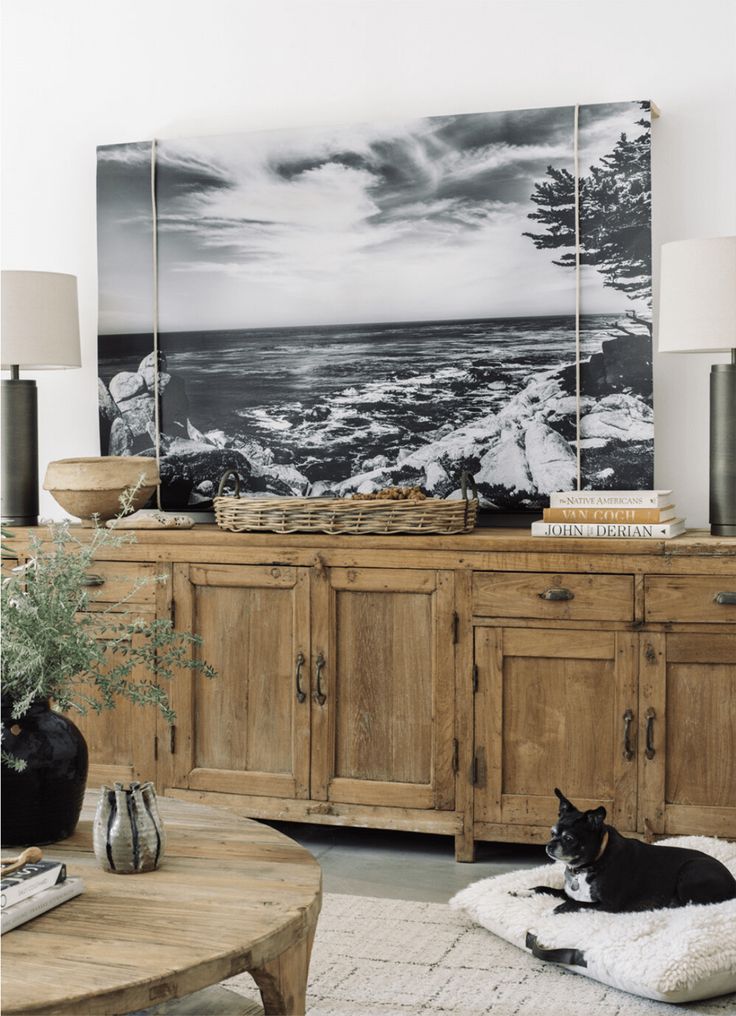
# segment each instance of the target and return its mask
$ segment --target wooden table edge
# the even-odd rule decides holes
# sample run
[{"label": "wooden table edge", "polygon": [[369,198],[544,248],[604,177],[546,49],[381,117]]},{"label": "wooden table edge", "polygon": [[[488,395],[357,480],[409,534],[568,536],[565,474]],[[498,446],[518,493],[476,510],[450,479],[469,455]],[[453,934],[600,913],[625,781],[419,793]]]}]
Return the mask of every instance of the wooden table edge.
[{"label": "wooden table edge", "polygon": [[[68,995],[50,1005],[46,1000],[28,1005],[19,1005],[3,999],[2,1016],[119,1016],[188,995],[241,973],[250,973],[261,993],[266,1014],[300,1016],[305,1013],[307,977],[312,946],[322,902],[322,874],[318,861],[301,847],[315,867],[318,878],[314,896],[304,905],[298,904],[284,914],[284,923],[248,943],[247,947],[231,947],[190,966],[170,969],[160,974],[142,973],[139,979],[105,988],[94,994]],[[299,846],[279,830],[271,829],[275,840],[285,840],[293,847]],[[75,848],[69,839],[47,848],[50,854],[54,849]],[[196,810],[218,812],[218,809],[194,804]],[[235,816],[224,810],[219,814],[229,822]],[[147,875],[126,877],[155,877],[155,872]],[[244,824],[256,822],[244,818]],[[161,803],[175,800],[163,798]]]}]

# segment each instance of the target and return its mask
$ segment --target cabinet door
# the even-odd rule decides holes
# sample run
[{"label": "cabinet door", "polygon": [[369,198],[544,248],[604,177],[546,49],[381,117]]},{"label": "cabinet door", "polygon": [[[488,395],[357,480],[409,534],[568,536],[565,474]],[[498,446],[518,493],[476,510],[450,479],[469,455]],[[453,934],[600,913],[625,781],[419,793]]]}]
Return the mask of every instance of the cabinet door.
[{"label": "cabinet door", "polygon": [[[122,782],[156,780],[157,726],[158,709],[152,705],[142,706],[116,695],[114,708],[96,712],[90,708],[84,717],[72,712],[67,714],[83,733],[88,746],[89,758],[88,787],[95,789],[102,784],[110,786],[116,781]],[[130,681],[150,681],[150,674],[142,668],[131,675]],[[82,690],[93,699],[100,699],[93,686]],[[133,635],[130,646],[137,642],[142,646],[142,637]],[[151,620],[153,615],[141,611],[139,616]]]},{"label": "cabinet door", "polygon": [[549,827],[559,814],[554,788],[558,787],[582,810],[604,804],[611,822],[623,831],[636,829],[636,780],[635,727],[637,636],[629,632],[493,627],[475,628],[477,687],[475,706],[476,784],[474,797],[476,822],[531,827]]},{"label": "cabinet door", "polygon": [[641,832],[736,837],[736,634],[669,633],[642,635],[640,667],[640,717],[639,750],[640,762],[639,828]]},{"label": "cabinet door", "polygon": [[313,651],[312,798],[336,802],[417,809],[453,809],[454,803],[453,741],[454,733],[454,579],[452,573],[429,570],[362,568],[321,569],[315,579],[315,621]]},{"label": "cabinet door", "polygon": [[218,671],[213,680],[182,670],[171,684],[171,701],[177,715],[167,781],[170,786],[198,790],[275,797],[307,797],[309,773],[309,569],[281,566],[236,566],[174,565],[174,598],[176,626],[202,636],[203,646],[196,651]]},{"label": "cabinet door", "polygon": [[[111,785],[116,782],[157,780],[157,730],[159,714],[155,705],[142,706],[116,695],[114,708],[96,712],[90,708],[84,717],[71,711],[68,716],[81,730],[87,743],[89,755],[88,786],[95,788],[102,784]],[[130,622],[138,617],[150,622],[157,616],[168,616],[170,584],[167,566],[137,562],[109,561],[94,561],[89,576],[89,611],[105,616],[111,623],[118,621]],[[150,672],[141,666],[132,673],[130,680],[134,682],[151,680]],[[141,635],[132,635],[130,645],[143,646],[144,641]],[[99,637],[118,637],[114,631],[100,628]],[[94,700],[100,696],[93,686],[83,690]]]}]

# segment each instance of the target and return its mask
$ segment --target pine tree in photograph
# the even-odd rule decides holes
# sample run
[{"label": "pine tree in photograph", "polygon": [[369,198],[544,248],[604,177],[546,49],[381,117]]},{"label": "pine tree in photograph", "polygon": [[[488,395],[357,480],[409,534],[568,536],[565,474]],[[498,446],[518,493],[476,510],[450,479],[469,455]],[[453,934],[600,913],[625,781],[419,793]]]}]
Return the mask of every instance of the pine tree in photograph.
[{"label": "pine tree in photograph", "polygon": [[[604,285],[623,293],[632,300],[644,300],[651,305],[651,252],[650,229],[651,199],[650,150],[650,124],[647,118],[636,122],[644,130],[632,139],[623,133],[611,152],[590,168],[588,175],[579,177],[581,264],[594,266],[603,275]],[[568,170],[547,168],[547,178],[536,183],[530,198],[538,208],[528,216],[546,229],[540,233],[525,232],[538,249],[558,249],[562,252],[555,264],[565,268],[575,268],[575,179]],[[651,324],[630,311],[627,317],[637,325],[643,325],[651,335]],[[625,333],[623,326],[615,326]]]},{"label": "pine tree in photograph", "polygon": [[[609,151],[581,173],[577,181],[579,218],[580,265],[597,270],[604,286],[640,306],[651,307],[651,232],[650,118],[646,115],[637,120],[632,134],[622,133]],[[633,308],[612,316],[605,326],[611,337],[601,337],[601,349],[582,360],[576,374],[574,364],[566,369],[569,388],[596,399],[609,399],[606,411],[620,418],[620,433],[628,432],[627,415],[633,404],[647,426],[651,426],[652,388],[652,326],[649,312]],[[536,208],[527,216],[539,226],[539,232],[524,232],[538,250],[554,251],[554,264],[567,270],[576,268],[576,183],[574,174],[563,167],[548,166],[545,176],[534,184],[530,197]],[[582,487],[617,487],[644,488],[652,484],[653,459],[651,438],[642,437],[641,441],[617,440],[613,431],[603,446],[583,445],[580,457]],[[581,435],[597,434],[598,419],[581,418]],[[650,104],[643,101],[638,107],[648,115]]]}]

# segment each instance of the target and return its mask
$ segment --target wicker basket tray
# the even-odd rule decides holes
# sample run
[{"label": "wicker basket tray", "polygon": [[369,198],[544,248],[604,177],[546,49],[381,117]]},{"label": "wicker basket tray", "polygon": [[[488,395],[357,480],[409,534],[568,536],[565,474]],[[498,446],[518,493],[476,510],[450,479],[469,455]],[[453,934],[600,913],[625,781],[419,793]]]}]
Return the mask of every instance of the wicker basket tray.
[{"label": "wicker basket tray", "polygon": [[[214,499],[215,521],[221,529],[234,532],[257,531],[283,533],[316,532],[334,534],[456,534],[472,531],[475,526],[478,507],[477,495],[469,498],[463,481],[464,499],[447,500],[436,498],[421,500],[375,500],[324,498],[262,498],[240,497],[239,475],[233,470],[225,473],[220,482],[218,494]],[[222,492],[231,477],[235,477],[235,494],[225,496]]]}]

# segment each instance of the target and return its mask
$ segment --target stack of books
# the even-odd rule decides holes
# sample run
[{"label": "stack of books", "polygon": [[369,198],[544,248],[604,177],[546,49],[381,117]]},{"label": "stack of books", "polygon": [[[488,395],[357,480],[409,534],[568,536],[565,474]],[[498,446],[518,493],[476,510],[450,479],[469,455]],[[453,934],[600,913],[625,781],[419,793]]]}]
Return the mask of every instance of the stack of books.
[{"label": "stack of books", "polygon": [[68,878],[65,864],[48,860],[27,864],[11,874],[3,876],[0,882],[0,934],[3,934],[51,909],[81,893],[84,887],[81,878]]},{"label": "stack of books", "polygon": [[550,507],[544,510],[543,521],[532,523],[532,536],[553,537],[651,539],[670,539],[685,532],[684,518],[678,518],[670,490],[632,491],[606,491],[582,490],[566,492],[555,492],[550,495]]}]

